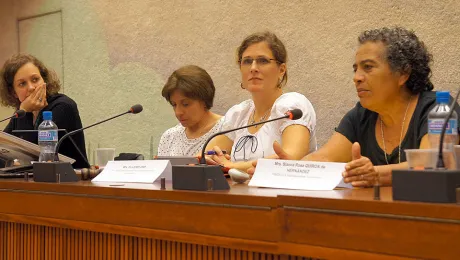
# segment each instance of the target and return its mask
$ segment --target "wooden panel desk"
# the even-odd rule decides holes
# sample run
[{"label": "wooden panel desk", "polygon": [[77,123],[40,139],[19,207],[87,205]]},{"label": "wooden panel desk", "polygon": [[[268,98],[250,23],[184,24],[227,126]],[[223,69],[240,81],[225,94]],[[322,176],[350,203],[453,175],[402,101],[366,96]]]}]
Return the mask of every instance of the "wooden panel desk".
[{"label": "wooden panel desk", "polygon": [[298,259],[305,257],[328,259],[360,259],[449,258],[454,259],[460,257],[460,209],[459,205],[392,202],[390,188],[382,188],[382,201],[374,201],[371,189],[341,190],[317,192],[250,188],[245,185],[233,185],[230,191],[197,192],[172,190],[169,184],[166,190],[160,190],[159,184],[128,184],[121,186],[83,182],[64,184],[54,184],[27,182],[20,180],[2,180],[0,184],[0,259]]}]

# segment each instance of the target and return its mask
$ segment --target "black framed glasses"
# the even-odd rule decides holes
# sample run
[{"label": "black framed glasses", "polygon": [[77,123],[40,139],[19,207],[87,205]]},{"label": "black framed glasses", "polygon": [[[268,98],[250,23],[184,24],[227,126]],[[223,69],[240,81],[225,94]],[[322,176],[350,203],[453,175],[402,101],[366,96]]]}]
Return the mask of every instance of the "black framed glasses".
[{"label": "black framed glasses", "polygon": [[258,66],[262,66],[267,65],[271,63],[271,61],[275,61],[277,63],[281,63],[275,59],[261,56],[261,57],[254,58],[250,57],[246,57],[240,60],[239,61],[241,67],[248,67],[252,66],[253,62],[256,61],[256,63]]}]

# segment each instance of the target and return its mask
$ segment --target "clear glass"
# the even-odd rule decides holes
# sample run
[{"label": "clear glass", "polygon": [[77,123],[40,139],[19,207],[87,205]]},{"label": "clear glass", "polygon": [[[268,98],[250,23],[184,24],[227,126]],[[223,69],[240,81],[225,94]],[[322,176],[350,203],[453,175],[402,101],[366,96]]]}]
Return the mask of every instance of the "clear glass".
[{"label": "clear glass", "polygon": [[109,161],[113,161],[115,157],[115,148],[97,148],[95,152],[95,164],[100,167],[105,167]]},{"label": "clear glass", "polygon": [[[438,149],[406,149],[405,151],[409,169],[419,170],[430,169],[435,169],[437,164],[438,158]],[[448,149],[444,149],[443,154],[444,164],[447,169],[456,169],[457,165],[453,151]]]}]

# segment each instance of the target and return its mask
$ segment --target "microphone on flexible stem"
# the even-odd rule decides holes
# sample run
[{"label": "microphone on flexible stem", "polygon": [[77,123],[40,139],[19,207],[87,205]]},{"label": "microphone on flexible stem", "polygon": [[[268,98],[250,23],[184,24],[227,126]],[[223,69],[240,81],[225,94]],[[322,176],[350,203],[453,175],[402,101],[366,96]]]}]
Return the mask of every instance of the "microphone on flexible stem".
[{"label": "microphone on flexible stem", "polygon": [[55,155],[56,162],[35,162],[33,165],[34,181],[39,182],[74,182],[79,180],[69,162],[59,162],[58,154],[60,146],[65,139],[70,136],[83,131],[84,130],[95,126],[116,118],[122,116],[126,114],[136,114],[141,112],[144,108],[139,104],[133,106],[127,111],[120,114],[93,124],[70,132],[64,135],[58,142],[56,146]]},{"label": "microphone on flexible stem", "polygon": [[0,121],[1,122],[8,120],[12,118],[21,118],[25,116],[26,112],[24,110],[20,109],[20,110],[15,111],[12,116],[6,118],[1,120]]},{"label": "microphone on flexible stem", "polygon": [[287,118],[291,120],[296,120],[301,118],[303,114],[301,110],[299,109],[294,109],[287,112],[286,112],[284,116],[277,118],[252,124],[237,128],[219,132],[209,137],[208,139],[203,146],[201,154],[200,164],[206,165],[205,152],[206,147],[209,142],[216,136],[224,134],[242,129],[247,128],[258,125]]},{"label": "microphone on flexible stem", "polygon": [[173,184],[173,189],[194,190],[226,190],[230,188],[227,181],[222,173],[221,166],[217,165],[206,165],[205,150],[207,145],[214,137],[242,129],[279,120],[284,119],[296,120],[301,118],[303,114],[300,109],[294,109],[285,113],[284,116],[248,125],[224,131],[219,132],[210,136],[204,144],[201,152],[200,165],[177,165],[173,166],[172,176]]},{"label": "microphone on flexible stem", "polygon": [[[417,201],[426,202],[449,203],[455,203],[457,200],[457,194],[456,190],[460,185],[460,169],[452,170],[448,170],[445,166],[443,155],[443,142],[448,123],[452,115],[460,93],[460,88],[459,88],[456,96],[449,108],[450,110],[444,120],[440,136],[439,151],[438,149],[436,168],[434,169],[425,169],[419,170],[415,169],[399,170],[392,170],[392,188],[393,200]],[[460,158],[454,158],[458,161]],[[452,153],[456,150],[453,148]],[[424,160],[428,160],[431,158],[427,158]]]},{"label": "microphone on flexible stem", "polygon": [[[83,154],[76,144],[71,135],[69,138],[73,145],[75,149],[87,165],[87,166],[84,167],[90,167],[90,164],[87,159]],[[17,133],[37,133],[40,131],[35,129],[33,130],[12,130],[13,135],[14,134]],[[66,132],[63,134],[67,134],[68,133],[66,129],[58,129],[58,132]],[[55,158],[56,162],[60,160]]]},{"label": "microphone on flexible stem", "polygon": [[84,130],[95,126],[105,122],[109,121],[113,119],[130,113],[135,114],[140,113],[143,109],[143,107],[139,104],[132,106],[128,111],[112,117],[93,124],[76,130],[70,132],[64,135],[58,142],[56,146],[56,154],[55,156],[57,160],[59,160],[58,155],[59,148],[63,141],[64,140],[69,136],[73,135]]}]

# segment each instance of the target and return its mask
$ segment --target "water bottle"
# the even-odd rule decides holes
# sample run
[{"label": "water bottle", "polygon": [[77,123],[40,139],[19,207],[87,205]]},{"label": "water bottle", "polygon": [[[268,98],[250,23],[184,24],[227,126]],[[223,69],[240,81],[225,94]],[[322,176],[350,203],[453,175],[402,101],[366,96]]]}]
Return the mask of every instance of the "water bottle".
[{"label": "water bottle", "polygon": [[44,121],[39,125],[38,130],[38,144],[40,149],[39,162],[55,161],[55,151],[58,140],[58,128],[56,124],[52,120],[52,111],[43,111],[43,117]]},{"label": "water bottle", "polygon": [[[441,132],[445,119],[447,115],[450,111],[449,105],[449,101],[450,95],[448,91],[436,91],[436,106],[429,112],[428,117],[428,136],[431,148],[439,149],[440,137]],[[458,144],[458,135],[457,120],[458,116],[455,110],[449,120],[444,137],[443,148],[448,150],[453,151],[453,145]]]}]

